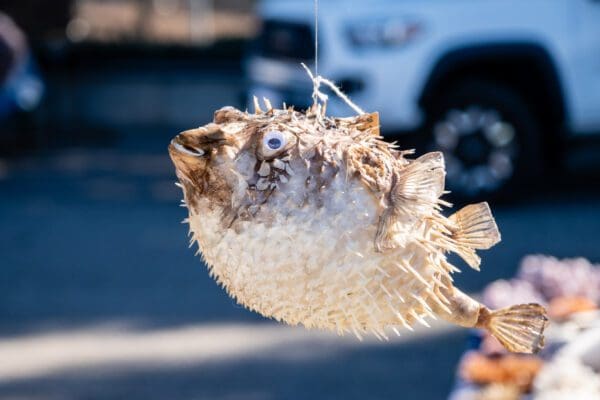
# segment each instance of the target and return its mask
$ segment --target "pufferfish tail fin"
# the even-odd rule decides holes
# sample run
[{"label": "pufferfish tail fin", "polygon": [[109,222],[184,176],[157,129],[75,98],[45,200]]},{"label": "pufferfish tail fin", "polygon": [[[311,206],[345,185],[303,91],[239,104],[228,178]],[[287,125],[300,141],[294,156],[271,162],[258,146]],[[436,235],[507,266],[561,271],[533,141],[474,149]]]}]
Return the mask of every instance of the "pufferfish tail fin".
[{"label": "pufferfish tail fin", "polygon": [[449,217],[451,228],[450,243],[447,248],[457,254],[471,267],[478,270],[481,260],[474,250],[479,249],[488,249],[499,242],[501,238],[500,234],[487,202],[469,205]]},{"label": "pufferfish tail fin", "polygon": [[546,311],[541,305],[532,303],[513,306],[495,311],[491,311],[486,308],[482,308],[476,327],[486,329],[508,350],[512,352],[532,354],[539,352],[544,346],[544,331],[548,323]]}]

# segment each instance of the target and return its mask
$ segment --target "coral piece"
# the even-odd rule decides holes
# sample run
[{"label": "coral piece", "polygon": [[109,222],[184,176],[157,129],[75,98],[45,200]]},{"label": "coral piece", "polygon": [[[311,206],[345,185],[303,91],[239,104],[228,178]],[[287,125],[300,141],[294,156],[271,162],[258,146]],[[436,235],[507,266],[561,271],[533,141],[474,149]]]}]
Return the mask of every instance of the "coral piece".
[{"label": "coral piece", "polygon": [[597,325],[581,332],[577,335],[559,351],[558,356],[564,358],[568,358],[575,359],[596,371],[600,372],[600,325],[596,324]]},{"label": "coral piece", "polygon": [[583,258],[567,259],[560,260],[556,258],[542,255],[531,255],[524,258],[521,264],[517,277],[531,283],[546,299],[550,300],[559,297],[584,297],[589,299],[597,304],[600,302],[600,268],[592,264],[587,260]]},{"label": "coral piece", "polygon": [[522,400],[522,394],[521,390],[518,386],[511,384],[502,384],[494,383],[483,388],[477,396],[475,400]]},{"label": "coral piece", "polygon": [[483,293],[483,303],[492,308],[501,308],[506,307],[516,302],[525,303],[533,303],[546,304],[544,297],[540,294],[530,282],[516,279],[510,280],[498,280],[488,285]]},{"label": "coral piece", "polygon": [[567,296],[563,297],[553,298],[548,307],[548,311],[551,318],[558,321],[565,320],[573,314],[580,312],[591,311],[597,309],[596,303],[586,297],[576,296]]},{"label": "coral piece", "polygon": [[551,362],[545,365],[536,378],[534,384],[533,400],[567,400],[578,399],[585,400],[600,399],[600,378],[591,368],[584,366],[581,362],[576,359],[567,357],[558,357]]},{"label": "coral piece", "polygon": [[461,363],[459,372],[461,377],[467,381],[482,385],[493,384],[506,384],[516,386],[524,393],[530,391],[534,378],[542,367],[543,363],[540,358],[533,356],[521,356],[509,354],[501,357],[489,357],[477,352],[473,352],[466,355]]}]

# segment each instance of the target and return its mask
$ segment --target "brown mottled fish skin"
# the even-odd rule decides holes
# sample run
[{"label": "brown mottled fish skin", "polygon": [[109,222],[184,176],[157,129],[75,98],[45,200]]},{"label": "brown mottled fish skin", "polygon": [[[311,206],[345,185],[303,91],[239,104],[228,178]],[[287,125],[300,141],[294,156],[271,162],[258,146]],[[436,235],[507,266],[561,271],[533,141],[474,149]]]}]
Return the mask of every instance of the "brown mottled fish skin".
[{"label": "brown mottled fish skin", "polygon": [[314,111],[274,110],[266,100],[267,110],[251,114],[228,107],[216,111],[213,123],[178,134],[168,147],[183,191],[193,243],[197,243],[211,274],[239,303],[266,316],[294,325],[352,333],[360,338],[367,332],[386,339],[388,330],[411,329],[415,321],[427,325],[427,318],[441,318],[461,326],[487,329],[510,351],[527,353],[538,352],[543,346],[543,332],[547,322],[545,309],[536,304],[519,305],[496,311],[488,309],[454,287],[451,275],[459,270],[446,259],[447,252],[458,253],[471,268],[479,269],[480,260],[475,250],[488,249],[501,239],[487,203],[471,204],[447,218],[440,212],[448,203],[440,199],[444,192],[445,167],[442,153],[428,153],[415,159],[409,157],[412,152],[399,150],[379,138],[377,113],[342,119],[330,118]]}]

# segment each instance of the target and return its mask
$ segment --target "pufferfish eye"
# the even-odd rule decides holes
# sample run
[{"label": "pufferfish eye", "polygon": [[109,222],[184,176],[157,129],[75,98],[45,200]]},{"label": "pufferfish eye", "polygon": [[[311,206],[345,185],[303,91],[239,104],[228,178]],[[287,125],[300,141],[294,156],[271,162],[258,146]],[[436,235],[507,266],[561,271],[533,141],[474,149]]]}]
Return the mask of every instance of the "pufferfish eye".
[{"label": "pufferfish eye", "polygon": [[273,155],[285,147],[287,143],[287,138],[281,131],[273,130],[266,133],[263,138],[262,149],[265,156]]}]

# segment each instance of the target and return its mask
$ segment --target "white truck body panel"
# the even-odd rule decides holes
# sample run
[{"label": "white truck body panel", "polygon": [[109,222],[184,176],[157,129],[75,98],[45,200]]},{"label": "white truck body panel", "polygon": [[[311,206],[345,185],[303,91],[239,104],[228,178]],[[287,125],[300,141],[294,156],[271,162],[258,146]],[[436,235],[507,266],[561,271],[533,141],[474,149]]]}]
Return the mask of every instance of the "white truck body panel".
[{"label": "white truck body panel", "polygon": [[[367,111],[380,111],[382,129],[393,131],[417,128],[423,121],[423,113],[417,104],[435,64],[448,52],[466,47],[505,43],[522,43],[535,44],[546,50],[558,74],[564,98],[567,128],[573,132],[600,132],[600,0],[420,0],[352,2],[340,0],[320,0],[319,25],[319,74],[334,80],[347,76],[361,76],[365,82],[365,88],[352,96],[352,100]],[[248,72],[252,85],[249,94],[266,95],[278,101],[276,87],[283,87],[310,95],[312,85],[299,63],[257,57],[248,60]],[[350,41],[347,32],[350,25],[389,18],[397,18],[418,23],[423,29],[408,43],[394,47],[355,48]],[[300,22],[314,26],[313,2],[307,1],[283,1],[274,0],[262,2],[259,12],[262,18]],[[353,112],[338,99],[331,98],[328,107],[331,114],[348,115]]]}]

